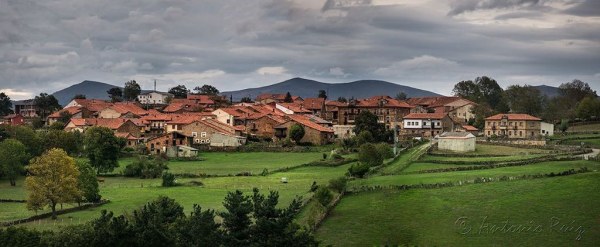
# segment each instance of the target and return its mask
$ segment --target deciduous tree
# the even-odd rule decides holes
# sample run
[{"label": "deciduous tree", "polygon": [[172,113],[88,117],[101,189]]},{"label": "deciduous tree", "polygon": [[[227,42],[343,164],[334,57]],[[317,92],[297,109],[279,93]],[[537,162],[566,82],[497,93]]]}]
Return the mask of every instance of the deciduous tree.
[{"label": "deciduous tree", "polygon": [[61,108],[60,104],[59,104],[57,99],[52,95],[48,95],[47,93],[40,93],[40,95],[39,96],[35,96],[34,100],[34,104],[39,110],[38,115],[43,119],[44,119],[51,113]]},{"label": "deciduous tree", "polygon": [[91,127],[86,130],[84,142],[85,142],[87,156],[92,167],[96,169],[98,174],[113,171],[118,165],[117,161],[119,152],[121,148],[121,143],[110,129],[103,127]]},{"label": "deciduous tree", "polygon": [[523,86],[519,85],[511,85],[504,91],[506,100],[512,112],[530,114],[530,115],[539,116],[542,112],[545,102],[545,98],[538,89],[532,86],[526,85]]},{"label": "deciduous tree", "polygon": [[125,82],[125,83],[123,91],[123,96],[126,101],[133,101],[137,99],[137,97],[141,92],[141,88],[139,84],[134,80],[133,80]]},{"label": "deciduous tree", "polygon": [[299,124],[295,124],[291,126],[289,132],[290,137],[294,142],[299,143],[304,136],[305,134],[305,130],[303,126]]},{"label": "deciduous tree", "polygon": [[76,167],[74,159],[68,156],[66,152],[60,149],[51,149],[42,155],[33,159],[27,168],[29,175],[25,181],[27,189],[29,193],[27,201],[27,208],[31,210],[38,210],[49,204],[52,211],[52,219],[56,219],[56,205],[60,203],[65,203],[74,202],[80,197],[81,193],[78,187],[78,180],[79,172]]},{"label": "deciduous tree", "polygon": [[201,87],[195,87],[194,90],[198,94],[207,95],[211,95],[215,96],[219,94],[220,92],[217,88],[211,85],[206,84]]},{"label": "deciduous tree", "polygon": [[24,166],[26,163],[29,156],[24,145],[17,140],[13,139],[6,139],[0,143],[0,168],[2,172],[9,180],[11,186],[16,186],[16,179],[24,170]]},{"label": "deciduous tree", "polygon": [[79,199],[80,201],[89,202],[95,203],[100,201],[101,197],[99,193],[99,187],[98,182],[95,171],[87,162],[81,161],[76,162],[78,170],[80,174],[78,177],[78,187],[81,192],[81,196]]},{"label": "deciduous tree", "polygon": [[12,103],[9,96],[7,96],[4,92],[0,92],[0,116],[3,116],[14,113],[13,112],[12,107]]},{"label": "deciduous tree", "polygon": [[109,89],[107,92],[112,102],[118,102],[122,101],[123,97],[123,93],[122,89],[118,87],[116,87]]},{"label": "deciduous tree", "polygon": [[179,85],[177,86],[172,88],[168,91],[169,93],[174,95],[174,98],[179,99],[181,99],[186,98],[189,91],[186,87],[185,85]]},{"label": "deciduous tree", "polygon": [[318,96],[316,97],[325,99],[329,98],[327,96],[327,92],[324,90],[319,90],[318,92]]}]

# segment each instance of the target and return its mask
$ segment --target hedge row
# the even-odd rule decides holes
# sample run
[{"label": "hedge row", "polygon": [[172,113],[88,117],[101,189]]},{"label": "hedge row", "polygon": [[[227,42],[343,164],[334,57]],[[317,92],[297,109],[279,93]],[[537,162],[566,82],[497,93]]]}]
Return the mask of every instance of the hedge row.
[{"label": "hedge row", "polygon": [[[477,165],[457,167],[442,168],[426,170],[411,172],[405,174],[413,174],[434,173],[449,172],[460,171],[481,170],[499,168],[505,167],[522,166],[538,163],[540,162],[531,162],[520,161],[516,162],[512,162],[493,164],[481,165]],[[582,158],[576,157],[561,157],[544,161],[564,161],[579,160]]]},{"label": "hedge row", "polygon": [[506,181],[521,180],[543,178],[561,176],[565,176],[589,172],[589,170],[587,167],[583,167],[577,170],[573,169],[557,173],[537,174],[524,175],[513,177],[504,176],[500,177],[485,177],[477,178],[473,180],[466,180],[453,182],[449,182],[429,184],[401,185],[395,185],[383,186],[379,185],[373,186],[365,186],[355,187],[345,193],[355,193],[375,191],[392,190],[426,189],[434,189],[441,188],[458,186],[470,184],[485,183],[491,182]]},{"label": "hedge row", "polygon": [[26,203],[26,200],[22,200],[8,199],[0,199],[0,203]]},{"label": "hedge row", "polygon": [[[424,161],[428,163],[443,164],[467,165],[490,165],[494,164],[513,163],[519,163],[523,162],[527,164],[543,162],[548,161],[553,161],[556,159],[562,160],[562,158],[555,155],[546,155],[544,156],[531,158],[513,161],[500,161],[502,160],[496,161],[492,160],[486,161],[462,161],[440,160],[430,160]],[[569,156],[572,160],[581,159],[579,158],[573,157]]]},{"label": "hedge row", "polygon": [[[51,212],[47,213],[37,215],[27,218],[6,222],[0,222],[0,226],[5,227],[30,222],[37,220],[39,220],[53,216]],[[56,211],[56,215],[60,215],[78,211],[96,207],[103,205],[110,202],[109,200],[103,200],[97,203],[91,203],[71,208]]]}]

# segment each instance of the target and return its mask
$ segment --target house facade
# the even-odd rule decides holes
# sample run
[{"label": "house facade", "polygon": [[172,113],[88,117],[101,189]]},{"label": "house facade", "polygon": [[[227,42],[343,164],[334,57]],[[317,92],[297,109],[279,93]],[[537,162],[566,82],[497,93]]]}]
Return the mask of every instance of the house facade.
[{"label": "house facade", "polygon": [[444,113],[410,113],[403,118],[402,128],[401,135],[414,136],[429,137],[433,137],[446,131],[451,131],[453,128],[452,120]]},{"label": "house facade", "polygon": [[179,154],[177,146],[187,146],[191,145],[191,138],[181,133],[177,132],[170,132],[172,133],[167,133],[154,137],[148,139],[145,144],[147,149],[150,154],[154,154],[158,155],[162,153],[168,154],[171,153]]},{"label": "house facade", "polygon": [[139,94],[137,98],[140,103],[144,105],[164,105],[168,104],[168,100],[173,98],[174,97],[172,94],[168,93],[153,91],[151,92]]},{"label": "house facade", "polygon": [[361,111],[369,111],[378,117],[378,122],[384,124],[388,130],[397,127],[401,127],[403,117],[409,114],[412,107],[408,104],[406,102],[394,99],[388,96],[377,96],[366,99],[358,100],[352,100],[346,105],[338,106],[338,119],[337,124],[344,125],[354,125],[354,121]]},{"label": "house facade", "polygon": [[497,136],[515,139],[536,138],[542,136],[541,131],[541,119],[527,114],[504,114],[500,113],[485,119],[485,124],[484,135],[487,137]]},{"label": "house facade", "polygon": [[311,143],[315,145],[322,145],[327,144],[332,142],[334,138],[334,133],[333,129],[322,126],[311,121],[306,116],[300,115],[288,115],[290,121],[275,127],[275,133],[274,140],[281,141],[285,139],[289,136],[289,132],[292,126],[296,124],[299,124],[303,126],[305,131],[305,135],[303,137],[299,142],[307,143]]},{"label": "house facade", "polygon": [[444,132],[436,137],[439,151],[440,150],[456,152],[468,152],[475,151],[476,147],[475,148],[476,142],[476,137],[472,134],[468,132]]},{"label": "house facade", "polygon": [[11,115],[3,116],[0,120],[0,124],[15,126],[17,125],[21,125],[25,123],[24,121],[24,117],[19,114],[9,114]]}]

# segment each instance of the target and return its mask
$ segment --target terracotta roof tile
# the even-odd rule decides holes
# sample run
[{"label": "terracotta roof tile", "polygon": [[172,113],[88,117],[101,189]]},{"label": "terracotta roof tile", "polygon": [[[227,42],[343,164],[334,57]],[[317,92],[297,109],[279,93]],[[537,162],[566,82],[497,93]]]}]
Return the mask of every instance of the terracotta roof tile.
[{"label": "terracotta roof tile", "polygon": [[317,130],[321,132],[328,132],[332,133],[334,131],[330,128],[328,128],[320,125],[312,121],[307,117],[302,115],[295,114],[291,114],[286,116],[291,119],[291,120],[298,123],[310,128]]},{"label": "terracotta roof tile", "polygon": [[501,120],[505,115],[508,119],[509,120],[516,120],[535,121],[541,121],[541,119],[530,115],[528,114],[505,114],[501,113],[489,117],[484,120]]}]

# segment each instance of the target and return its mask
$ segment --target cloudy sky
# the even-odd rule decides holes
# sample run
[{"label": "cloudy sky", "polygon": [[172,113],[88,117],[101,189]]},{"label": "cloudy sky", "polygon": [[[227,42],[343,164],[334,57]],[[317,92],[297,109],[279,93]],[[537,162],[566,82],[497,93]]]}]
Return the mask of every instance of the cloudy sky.
[{"label": "cloudy sky", "polygon": [[493,77],[503,86],[517,83],[557,85],[577,78],[589,83],[596,90],[600,91],[600,0],[468,0],[461,1],[355,0],[135,0],[119,1],[83,0],[0,0],[0,91],[6,92],[14,99],[23,99],[42,92],[52,92],[87,79],[122,85],[126,80],[135,79],[146,89],[150,89],[155,78],[161,91],[180,83],[190,87],[209,83],[224,91],[267,85],[294,77],[302,77],[328,82],[346,82],[362,79],[380,79],[449,95],[455,82],[485,75]]}]

